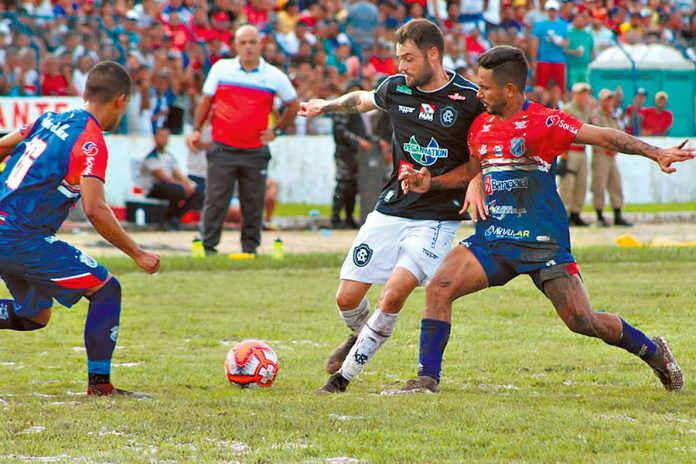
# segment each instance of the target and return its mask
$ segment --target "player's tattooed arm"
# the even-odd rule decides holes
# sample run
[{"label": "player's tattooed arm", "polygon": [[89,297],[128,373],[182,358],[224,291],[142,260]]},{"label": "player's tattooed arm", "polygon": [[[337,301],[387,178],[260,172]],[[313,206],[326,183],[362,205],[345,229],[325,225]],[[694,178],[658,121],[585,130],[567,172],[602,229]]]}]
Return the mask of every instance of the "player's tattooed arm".
[{"label": "player's tattooed arm", "polygon": [[360,113],[369,111],[377,108],[372,97],[372,92],[364,91],[354,91],[332,100],[313,99],[307,102],[300,103],[300,110],[298,114],[305,117],[315,117],[325,113],[335,113],[339,112],[346,113]]},{"label": "player's tattooed arm", "polygon": [[575,142],[594,145],[598,146],[621,153],[637,155],[643,156],[658,163],[662,171],[667,173],[671,173],[677,170],[670,165],[676,162],[682,162],[696,157],[694,148],[684,148],[688,142],[688,139],[676,146],[668,148],[660,148],[649,144],[637,138],[618,130],[604,127],[599,127],[588,124],[584,124],[578,132],[575,138]]},{"label": "player's tattooed arm", "polygon": [[467,163],[462,164],[447,172],[439,176],[432,177],[430,171],[424,167],[417,171],[403,164],[399,177],[404,193],[414,192],[417,193],[424,193],[431,190],[441,190],[460,189],[465,188],[468,184],[481,170],[479,161],[472,156]]}]

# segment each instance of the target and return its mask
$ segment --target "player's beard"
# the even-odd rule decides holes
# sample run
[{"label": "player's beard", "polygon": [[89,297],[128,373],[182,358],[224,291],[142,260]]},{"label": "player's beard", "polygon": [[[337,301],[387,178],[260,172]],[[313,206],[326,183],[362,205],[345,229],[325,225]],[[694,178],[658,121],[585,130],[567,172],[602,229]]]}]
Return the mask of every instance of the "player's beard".
[{"label": "player's beard", "polygon": [[413,80],[409,87],[418,87],[423,86],[427,84],[432,80],[434,76],[434,72],[433,68],[425,58],[423,70],[418,74],[413,76]]},{"label": "player's beard", "polygon": [[484,105],[486,109],[486,110],[489,114],[494,115],[501,116],[504,108],[505,106],[505,102],[501,100],[502,101],[487,102],[486,101]]}]

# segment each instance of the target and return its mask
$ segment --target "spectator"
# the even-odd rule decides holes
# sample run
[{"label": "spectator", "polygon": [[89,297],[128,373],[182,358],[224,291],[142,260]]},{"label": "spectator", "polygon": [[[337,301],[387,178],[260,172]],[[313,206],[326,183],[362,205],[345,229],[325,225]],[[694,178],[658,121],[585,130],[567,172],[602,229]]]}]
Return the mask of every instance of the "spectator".
[{"label": "spectator", "polygon": [[[572,144],[567,153],[560,158],[565,161],[565,169],[560,169],[561,180],[558,186],[559,193],[569,215],[569,222],[571,226],[588,226],[586,222],[581,219],[580,213],[584,204],[587,191],[587,157],[584,145]],[[572,101],[563,107],[563,111],[570,114],[583,123],[589,123],[592,113],[591,100],[591,89],[588,83],[576,83],[572,89]]]},{"label": "spectator", "polygon": [[168,116],[172,97],[170,89],[171,85],[172,77],[171,71],[167,69],[161,69],[155,76],[153,80],[153,85],[150,91],[150,106],[152,113],[151,119],[152,133],[154,134],[158,128],[163,126]]},{"label": "spectator", "polygon": [[624,123],[626,132],[632,135],[641,135],[641,131],[644,125],[645,111],[644,104],[647,97],[647,92],[645,88],[641,87],[637,89],[637,90],[632,104],[627,107],[624,114]]},{"label": "spectator", "polygon": [[374,68],[376,73],[380,75],[392,75],[398,72],[396,64],[393,57],[392,49],[392,45],[388,42],[382,39],[377,41],[375,48],[375,53],[370,57],[368,61]]},{"label": "spectator", "polygon": [[594,42],[592,34],[585,30],[587,23],[587,16],[583,13],[577,13],[573,19],[573,23],[568,32],[569,44],[565,50],[567,67],[568,83],[568,89],[572,88],[576,83],[583,82],[589,82],[589,66],[593,58]]},{"label": "spectator", "polygon": [[32,96],[39,95],[39,74],[36,68],[36,58],[33,50],[27,49],[19,53],[19,80],[21,87],[21,94],[25,96]]},{"label": "spectator", "polygon": [[364,0],[354,0],[348,8],[346,23],[346,31],[352,38],[361,50],[366,50],[372,47],[374,42],[374,32],[378,24],[378,9],[372,1]]},{"label": "spectator", "polygon": [[562,90],[566,88],[566,69],[564,49],[568,44],[568,27],[566,22],[558,16],[559,4],[557,0],[546,0],[545,9],[548,14],[548,18],[536,23],[532,31],[532,40],[533,38],[531,66],[536,68],[536,84],[544,88],[548,88],[549,79],[554,79]]},{"label": "spectator", "polygon": [[645,108],[643,112],[643,128],[640,135],[649,136],[666,136],[671,128],[673,123],[673,116],[672,112],[666,109],[668,99],[668,95],[665,91],[660,91],[655,94],[655,106]]},{"label": "spectator", "polygon": [[58,58],[54,56],[47,56],[44,60],[44,73],[41,87],[42,95],[49,96],[71,96],[78,95],[72,84],[72,73],[69,66],[60,67]]},{"label": "spectator", "polygon": [[[296,93],[288,77],[261,58],[261,45],[258,29],[250,25],[244,25],[237,30],[234,41],[237,58],[219,61],[211,68],[203,87],[203,93],[195,113],[194,131],[188,138],[191,149],[198,148],[202,128],[212,107],[212,144],[208,151],[208,170],[205,201],[201,225],[201,236],[207,254],[215,253],[220,239],[222,226],[235,185],[239,179],[240,205],[244,223],[242,229],[242,252],[255,253],[260,243],[262,223],[262,215],[267,169],[270,153],[267,144],[274,139],[278,131],[286,128],[291,124],[299,107]],[[274,93],[278,95],[286,106],[285,110],[279,118],[275,129],[268,127],[269,116],[273,110]]]},{"label": "spectator", "polygon": [[145,158],[142,164],[138,181],[139,185],[148,198],[154,198],[168,200],[169,205],[161,226],[165,230],[178,230],[180,223],[180,219],[187,210],[201,208],[204,194],[203,190],[199,188],[196,183],[186,178],[179,169],[175,158],[167,149],[170,130],[166,127],[158,127],[154,135],[155,147]]},{"label": "spectator", "polygon": [[[597,224],[603,227],[610,226],[602,214],[605,203],[605,191],[609,193],[610,201],[614,210],[614,224],[618,226],[628,226],[632,225],[622,217],[623,198],[621,177],[616,160],[616,152],[596,146],[592,146],[592,182],[591,187],[594,207],[597,215]],[[619,120],[614,117],[614,95],[610,89],[602,89],[598,97],[600,106],[593,114],[591,123],[596,126],[620,129]]]},{"label": "spectator", "polygon": [[79,57],[76,68],[73,71],[73,85],[76,91],[78,96],[80,96],[83,94],[86,82],[87,76],[93,64],[92,59],[88,55],[84,55]]}]

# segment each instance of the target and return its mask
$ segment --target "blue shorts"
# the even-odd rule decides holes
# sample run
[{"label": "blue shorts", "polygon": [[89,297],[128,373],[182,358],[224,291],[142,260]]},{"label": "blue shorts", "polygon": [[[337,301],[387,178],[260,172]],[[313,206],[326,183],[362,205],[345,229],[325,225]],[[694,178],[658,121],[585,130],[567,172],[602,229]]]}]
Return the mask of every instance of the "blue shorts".
[{"label": "blue shorts", "polygon": [[87,289],[100,285],[107,279],[109,272],[92,258],[73,246],[52,236],[41,236],[17,239],[0,236],[0,276],[15,300],[15,312],[22,317],[32,317],[38,315],[41,311],[52,307],[53,299],[69,308],[83,297]]},{"label": "blue shorts", "polygon": [[475,234],[461,241],[460,244],[468,247],[482,266],[488,278],[489,286],[502,286],[520,274],[529,274],[537,288],[543,292],[543,285],[546,281],[561,277],[580,274],[572,254],[567,250],[557,245],[548,245],[536,246],[508,241],[489,241]]}]

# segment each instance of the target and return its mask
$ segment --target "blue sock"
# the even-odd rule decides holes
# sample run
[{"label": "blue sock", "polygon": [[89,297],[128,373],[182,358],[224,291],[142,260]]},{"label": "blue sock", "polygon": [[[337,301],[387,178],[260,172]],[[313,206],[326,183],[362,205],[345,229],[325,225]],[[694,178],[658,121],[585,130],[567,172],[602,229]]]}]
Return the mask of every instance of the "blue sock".
[{"label": "blue sock", "polygon": [[428,319],[421,320],[421,329],[419,355],[419,368],[418,375],[431,377],[435,379],[439,382],[444,352],[447,345],[451,329],[451,324],[443,321]]},{"label": "blue sock", "polygon": [[121,286],[116,277],[112,277],[101,289],[88,297],[90,301],[84,332],[84,339],[88,362],[88,373],[109,375],[111,370],[111,359],[117,341],[121,304]]},{"label": "blue sock", "polygon": [[657,345],[641,331],[633,327],[621,318],[622,324],[622,337],[616,342],[611,344],[615,346],[620,347],[644,359],[655,355],[657,351]]}]

